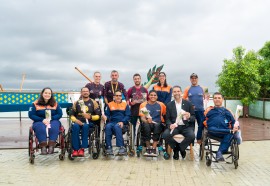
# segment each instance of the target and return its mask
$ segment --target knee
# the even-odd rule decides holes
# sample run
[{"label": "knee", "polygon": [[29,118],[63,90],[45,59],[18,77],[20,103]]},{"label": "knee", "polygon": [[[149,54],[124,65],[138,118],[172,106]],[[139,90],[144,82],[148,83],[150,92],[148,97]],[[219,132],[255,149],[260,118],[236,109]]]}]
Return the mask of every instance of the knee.
[{"label": "knee", "polygon": [[80,129],[80,125],[79,125],[75,123],[73,123],[72,127],[72,131],[79,131]]}]

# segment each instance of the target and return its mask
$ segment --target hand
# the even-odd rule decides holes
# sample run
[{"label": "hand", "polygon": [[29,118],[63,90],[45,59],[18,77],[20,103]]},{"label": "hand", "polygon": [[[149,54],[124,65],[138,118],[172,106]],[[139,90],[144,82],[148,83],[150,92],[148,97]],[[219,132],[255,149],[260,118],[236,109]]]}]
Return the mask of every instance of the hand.
[{"label": "hand", "polygon": [[79,120],[78,119],[74,122],[82,126],[84,124]]},{"label": "hand", "polygon": [[106,115],[102,114],[102,118],[105,123],[107,119]]},{"label": "hand", "polygon": [[86,119],[91,119],[91,114],[87,113],[82,113],[82,116]]},{"label": "hand", "polygon": [[188,112],[186,112],[183,114],[186,121],[187,120],[190,118],[190,113]]},{"label": "hand", "polygon": [[48,119],[44,119],[42,122],[46,125],[50,124],[50,121]]},{"label": "hand", "polygon": [[151,116],[150,118],[146,118],[147,123],[150,124],[153,122]]},{"label": "hand", "polygon": [[175,122],[174,124],[171,124],[170,126],[171,131],[172,130],[178,126]]},{"label": "hand", "polygon": [[118,122],[118,124],[122,129],[124,124],[123,122]]}]

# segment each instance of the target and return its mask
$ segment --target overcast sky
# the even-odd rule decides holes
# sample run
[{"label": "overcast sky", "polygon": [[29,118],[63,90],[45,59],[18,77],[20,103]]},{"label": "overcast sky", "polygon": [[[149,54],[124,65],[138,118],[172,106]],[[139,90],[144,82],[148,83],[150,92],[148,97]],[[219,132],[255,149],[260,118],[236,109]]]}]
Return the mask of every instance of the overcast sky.
[{"label": "overcast sky", "polygon": [[65,90],[78,89],[86,84],[87,80],[75,70],[76,66],[91,78],[94,71],[101,71],[103,83],[109,80],[110,72],[114,69],[119,71],[120,75],[119,81],[124,83],[127,89],[133,85],[132,77],[134,73],[141,73],[143,83],[146,79],[147,71],[155,65],[159,66],[165,64],[163,69],[167,74],[167,80],[170,85],[180,85],[184,88],[190,84],[189,79],[190,74],[194,72],[199,75],[199,84],[209,87],[210,92],[217,90],[215,83],[217,76],[221,71],[224,58],[232,58],[232,49],[241,45],[248,50],[252,49],[256,51],[262,47],[266,41],[270,40],[269,8],[270,0],[195,0],[191,1],[183,0],[155,0],[151,1],[141,0],[48,0],[0,0],[0,83],[4,89],[19,89],[22,79],[22,74],[26,73],[23,89],[41,89],[46,86],[50,86],[55,90]]}]

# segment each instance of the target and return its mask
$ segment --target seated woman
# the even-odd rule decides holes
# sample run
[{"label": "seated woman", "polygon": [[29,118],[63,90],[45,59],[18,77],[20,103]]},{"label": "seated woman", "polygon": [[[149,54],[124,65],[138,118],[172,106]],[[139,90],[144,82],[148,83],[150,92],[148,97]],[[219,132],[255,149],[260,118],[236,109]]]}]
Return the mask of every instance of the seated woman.
[{"label": "seated woman", "polygon": [[[41,93],[39,99],[35,101],[29,109],[28,113],[30,120],[31,118],[34,122],[32,126],[32,127],[36,134],[36,136],[39,142],[39,146],[41,147],[41,154],[44,155],[48,154],[52,154],[54,153],[54,149],[59,132],[60,127],[61,125],[60,121],[59,121],[62,116],[62,110],[58,103],[56,101],[53,95],[51,88],[47,87],[41,91]],[[47,134],[49,139],[48,144],[47,141]],[[49,146],[48,151],[47,150],[47,146]]]},{"label": "seated woman", "polygon": [[[149,101],[145,102],[143,102],[140,106],[140,114],[142,122],[142,137],[144,138],[146,146],[146,153],[143,155],[151,155],[155,156],[157,155],[156,150],[160,135],[163,129],[162,122],[164,122],[164,118],[163,118],[166,113],[166,107],[162,102],[158,102],[157,99],[157,93],[154,89],[149,92]],[[153,141],[152,148],[150,144],[151,137],[151,132],[153,132]]]}]

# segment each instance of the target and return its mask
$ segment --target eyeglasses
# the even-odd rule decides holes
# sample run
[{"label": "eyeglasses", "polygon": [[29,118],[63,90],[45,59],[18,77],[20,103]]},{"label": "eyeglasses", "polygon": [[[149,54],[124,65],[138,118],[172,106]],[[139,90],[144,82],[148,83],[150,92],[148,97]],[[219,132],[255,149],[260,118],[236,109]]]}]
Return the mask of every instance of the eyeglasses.
[{"label": "eyeglasses", "polygon": [[123,95],[114,95],[117,97],[121,97]]}]

